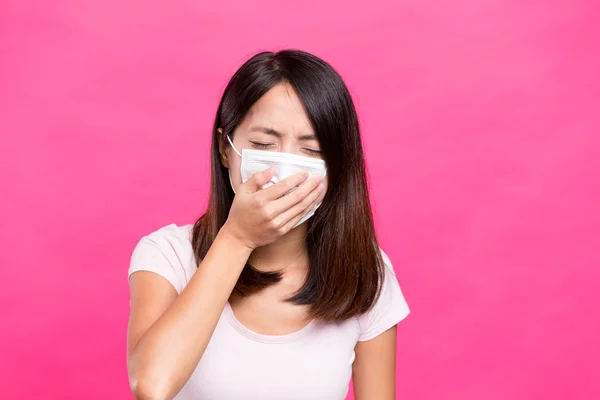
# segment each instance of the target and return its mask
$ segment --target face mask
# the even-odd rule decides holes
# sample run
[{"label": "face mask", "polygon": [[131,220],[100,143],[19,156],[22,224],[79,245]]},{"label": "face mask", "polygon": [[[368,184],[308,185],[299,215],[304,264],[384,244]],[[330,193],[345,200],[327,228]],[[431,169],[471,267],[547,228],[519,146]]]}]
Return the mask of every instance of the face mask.
[{"label": "face mask", "polygon": [[[282,180],[298,172],[306,172],[311,176],[319,176],[324,178],[326,174],[325,162],[323,160],[287,153],[262,150],[243,149],[241,154],[237,149],[227,134],[228,140],[234,150],[241,158],[241,169],[242,182],[246,182],[255,173],[264,171],[275,166],[275,171],[274,175],[269,182],[261,187],[265,189]],[[316,210],[321,204],[320,202],[302,218],[294,227],[295,228],[313,216]],[[232,188],[235,191],[231,177],[231,171],[229,171],[229,177]]]}]

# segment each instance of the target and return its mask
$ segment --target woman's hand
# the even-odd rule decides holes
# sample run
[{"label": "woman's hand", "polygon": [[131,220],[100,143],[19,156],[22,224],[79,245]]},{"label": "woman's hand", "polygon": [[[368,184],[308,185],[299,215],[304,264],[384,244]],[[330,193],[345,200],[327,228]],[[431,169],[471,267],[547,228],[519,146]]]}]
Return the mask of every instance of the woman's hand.
[{"label": "woman's hand", "polygon": [[257,173],[239,187],[223,229],[237,239],[246,246],[252,249],[269,244],[292,229],[298,221],[302,218],[319,202],[324,188],[321,183],[322,177],[310,177],[304,172],[295,174],[261,191],[262,186],[270,181],[274,173],[274,168],[266,171]]}]

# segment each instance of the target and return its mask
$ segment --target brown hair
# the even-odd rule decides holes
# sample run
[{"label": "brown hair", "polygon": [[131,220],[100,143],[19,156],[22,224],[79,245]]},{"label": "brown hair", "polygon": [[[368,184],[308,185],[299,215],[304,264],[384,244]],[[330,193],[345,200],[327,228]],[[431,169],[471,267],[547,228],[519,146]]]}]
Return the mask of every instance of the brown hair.
[{"label": "brown hair", "polygon": [[[277,53],[265,52],[257,54],[241,66],[226,87],[218,108],[212,134],[211,165],[211,191],[207,211],[194,225],[192,242],[197,262],[203,259],[226,220],[234,197],[228,178],[228,170],[222,165],[219,150],[220,134],[217,129],[222,127],[224,135],[232,135],[253,104],[277,83],[285,82],[294,87],[305,108],[320,144],[328,175],[328,189],[322,204],[307,222],[307,243],[310,265],[304,286],[288,301],[301,305],[309,305],[312,318],[330,321],[342,321],[366,312],[373,306],[380,292],[385,267],[375,234],[367,184],[362,146],[355,108],[347,88],[340,76],[331,66],[316,56],[298,50],[286,50]],[[243,269],[233,292],[240,296],[247,296],[279,281],[282,276],[276,272],[262,272],[248,264]]]}]

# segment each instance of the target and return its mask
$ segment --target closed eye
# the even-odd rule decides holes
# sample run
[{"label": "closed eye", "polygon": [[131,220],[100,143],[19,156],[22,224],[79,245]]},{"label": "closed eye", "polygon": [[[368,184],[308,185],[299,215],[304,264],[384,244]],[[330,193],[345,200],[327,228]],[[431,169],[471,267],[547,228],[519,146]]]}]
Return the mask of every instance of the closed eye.
[{"label": "closed eye", "polygon": [[320,156],[322,155],[322,151],[317,150],[308,148],[304,148],[304,152],[305,151],[311,155],[314,156]]},{"label": "closed eye", "polygon": [[[267,149],[271,148],[276,145],[272,143],[267,143],[254,141],[250,141],[254,148],[259,149]],[[303,150],[311,156],[317,157],[321,157],[322,155],[322,151],[317,150],[309,148],[303,148]]]},{"label": "closed eye", "polygon": [[274,145],[271,143],[266,143],[260,142],[250,141],[255,148],[260,149],[266,149],[272,146]]}]

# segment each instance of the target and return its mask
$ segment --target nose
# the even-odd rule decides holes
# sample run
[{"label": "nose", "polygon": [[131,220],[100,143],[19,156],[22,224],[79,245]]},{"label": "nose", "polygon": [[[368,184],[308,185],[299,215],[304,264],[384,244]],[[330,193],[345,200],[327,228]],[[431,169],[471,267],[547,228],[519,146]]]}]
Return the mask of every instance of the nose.
[{"label": "nose", "polygon": [[280,151],[281,152],[294,154],[297,150],[297,142],[296,144],[294,138],[292,138],[290,134],[282,139],[279,152]]}]

